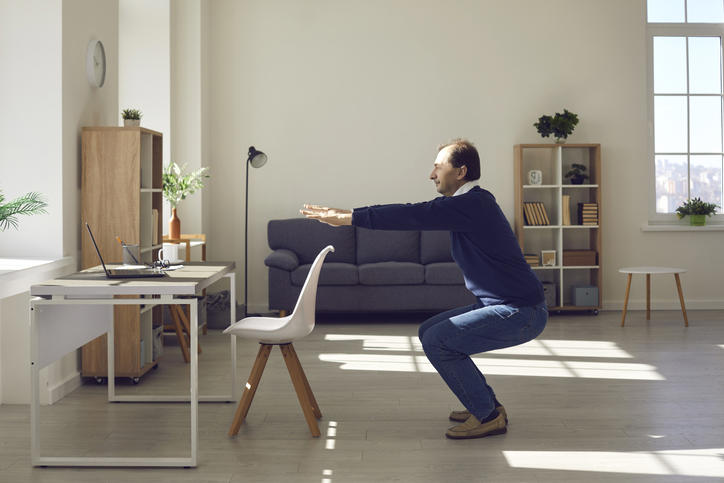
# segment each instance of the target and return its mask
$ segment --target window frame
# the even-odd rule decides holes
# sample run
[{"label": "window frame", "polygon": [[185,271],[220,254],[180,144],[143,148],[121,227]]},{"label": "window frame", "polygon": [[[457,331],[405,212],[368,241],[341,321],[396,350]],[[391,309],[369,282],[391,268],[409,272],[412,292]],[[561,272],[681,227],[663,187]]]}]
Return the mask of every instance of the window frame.
[{"label": "window frame", "polygon": [[[682,225],[686,220],[679,220],[675,213],[656,213],[656,167],[655,160],[654,97],[654,58],[653,39],[658,36],[681,37],[719,37],[722,49],[724,53],[724,23],[648,23],[648,10],[646,5],[645,10],[647,53],[647,97],[648,119],[648,164],[650,176],[649,185],[649,224],[669,224]],[[718,213],[707,219],[707,224],[724,225],[724,205],[718,209]],[[689,109],[688,99],[693,96],[687,92],[687,158],[691,156],[689,144],[690,138],[688,131],[689,121],[688,117]],[[720,96],[722,100],[722,118],[724,122],[724,86]],[[720,69],[724,64],[724,59],[720,59]],[[722,138],[724,143],[724,123],[722,129]],[[723,72],[720,81],[724,84],[724,72]],[[691,185],[691,180],[688,174],[689,190]],[[688,48],[687,50],[687,72],[688,70]],[[689,166],[689,159],[686,166]]]}]

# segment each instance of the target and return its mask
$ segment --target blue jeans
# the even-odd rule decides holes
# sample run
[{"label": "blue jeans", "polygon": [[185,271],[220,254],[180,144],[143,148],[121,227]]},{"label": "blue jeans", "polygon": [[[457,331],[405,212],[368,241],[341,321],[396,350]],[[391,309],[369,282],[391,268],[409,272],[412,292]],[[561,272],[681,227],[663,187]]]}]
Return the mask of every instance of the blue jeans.
[{"label": "blue jeans", "polygon": [[522,344],[536,338],[543,330],[549,317],[545,302],[532,306],[520,308],[506,305],[485,306],[479,303],[447,311],[430,318],[421,325],[418,333],[426,356],[466,409],[478,419],[482,420],[490,415],[495,408],[495,394],[483,375],[471,359],[470,355]]}]

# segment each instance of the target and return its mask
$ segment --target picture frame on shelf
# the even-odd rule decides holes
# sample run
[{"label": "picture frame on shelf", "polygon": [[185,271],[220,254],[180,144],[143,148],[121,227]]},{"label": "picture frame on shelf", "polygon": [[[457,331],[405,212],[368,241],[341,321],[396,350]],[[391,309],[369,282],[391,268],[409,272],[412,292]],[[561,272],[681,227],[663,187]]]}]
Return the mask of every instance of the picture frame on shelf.
[{"label": "picture frame on shelf", "polygon": [[541,250],[541,266],[556,267],[556,250]]}]

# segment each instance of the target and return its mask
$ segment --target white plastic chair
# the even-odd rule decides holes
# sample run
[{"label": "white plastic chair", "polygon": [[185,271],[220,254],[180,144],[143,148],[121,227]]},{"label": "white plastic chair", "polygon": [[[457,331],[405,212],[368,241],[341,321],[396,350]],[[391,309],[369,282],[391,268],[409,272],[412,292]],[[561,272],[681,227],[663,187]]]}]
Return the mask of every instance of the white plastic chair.
[{"label": "white plastic chair", "polygon": [[296,340],[304,337],[311,333],[315,325],[315,310],[317,289],[319,276],[324,259],[330,251],[334,251],[334,247],[329,245],[318,254],[310,268],[308,275],[300,293],[297,303],[291,315],[284,317],[247,317],[228,327],[224,332],[239,337],[258,340],[260,344],[258,354],[238,406],[228,436],[236,436],[248,412],[273,345],[279,345],[307,423],[313,436],[320,437],[317,421],[322,415],[292,344]]}]

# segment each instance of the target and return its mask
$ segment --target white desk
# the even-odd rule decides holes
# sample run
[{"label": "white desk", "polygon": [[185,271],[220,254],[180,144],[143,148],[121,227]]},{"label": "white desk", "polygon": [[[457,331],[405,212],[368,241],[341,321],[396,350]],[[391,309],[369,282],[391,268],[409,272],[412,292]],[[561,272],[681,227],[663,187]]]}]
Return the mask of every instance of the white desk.
[{"label": "white desk", "polygon": [[[123,279],[108,280],[99,267],[31,286],[31,297],[31,462],[33,466],[169,466],[191,467],[197,465],[198,427],[198,402],[235,402],[239,400],[236,384],[236,337],[231,337],[231,366],[230,393],[224,395],[198,396],[198,331],[197,298],[181,298],[196,295],[225,276],[230,279],[230,324],[236,322],[235,279],[235,262],[193,262],[185,264],[184,268],[168,272],[168,276],[161,278]],[[170,458],[152,457],[137,458],[121,457],[63,457],[41,456],[39,433],[39,370],[91,340],[108,333],[108,400],[112,402],[190,402],[191,428],[191,455]],[[175,304],[190,305],[191,356],[190,373],[190,394],[166,396],[120,396],[115,394],[114,365],[113,305],[139,305],[139,298],[113,298],[118,295],[139,295],[144,305]]]}]

